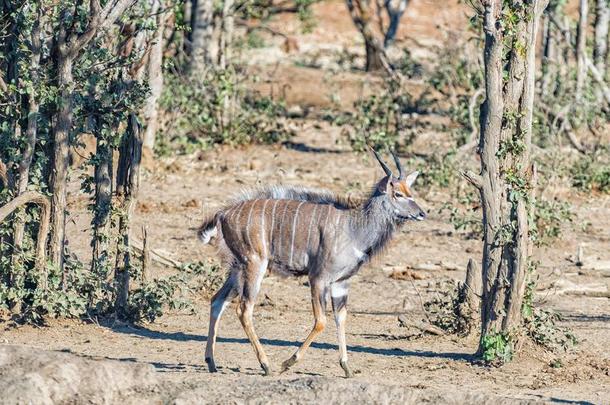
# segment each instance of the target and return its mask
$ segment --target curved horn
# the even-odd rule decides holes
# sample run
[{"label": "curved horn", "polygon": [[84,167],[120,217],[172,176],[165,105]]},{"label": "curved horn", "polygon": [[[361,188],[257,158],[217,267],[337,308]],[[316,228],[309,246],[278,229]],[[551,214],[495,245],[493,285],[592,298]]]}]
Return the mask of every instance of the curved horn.
[{"label": "curved horn", "polygon": [[378,152],[373,149],[370,145],[368,145],[374,154],[376,158],[382,167],[387,176],[392,176],[393,174],[389,167],[388,166],[382,159]]},{"label": "curved horn", "polygon": [[391,153],[393,157],[396,167],[398,168],[399,174],[398,178],[402,180],[404,177],[405,176],[403,168],[401,163],[398,157],[392,149]]}]

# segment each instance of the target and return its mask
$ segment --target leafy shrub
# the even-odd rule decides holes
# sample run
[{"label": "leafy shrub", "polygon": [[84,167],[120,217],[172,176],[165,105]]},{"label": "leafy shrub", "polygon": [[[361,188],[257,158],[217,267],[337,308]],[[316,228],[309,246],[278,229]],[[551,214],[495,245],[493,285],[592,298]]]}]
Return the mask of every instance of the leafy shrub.
[{"label": "leafy shrub", "polygon": [[352,149],[356,151],[365,151],[368,144],[376,150],[386,150],[397,149],[399,137],[405,128],[402,115],[412,104],[412,99],[410,95],[402,90],[399,83],[392,79],[387,79],[384,89],[380,92],[355,103],[356,111],[353,126],[354,131],[348,136]]},{"label": "leafy shrub", "polygon": [[203,78],[193,79],[178,74],[168,75],[167,82],[160,100],[160,104],[165,113],[165,123],[159,137],[157,152],[161,153],[176,149],[183,153],[188,153],[200,148],[205,148],[218,143],[236,145],[251,143],[275,143],[288,139],[292,134],[279,119],[286,113],[283,103],[246,91],[244,85],[238,79],[244,72],[230,70],[210,70]]},{"label": "leafy shrub", "polygon": [[571,209],[571,205],[567,202],[563,201],[539,199],[535,201],[534,212],[534,226],[531,230],[531,235],[532,239],[537,246],[546,245],[561,236],[562,225],[567,222],[572,222],[574,215]]},{"label": "leafy shrub", "polygon": [[610,147],[604,146],[599,148],[591,154],[578,159],[570,169],[571,182],[574,187],[582,191],[592,191],[604,193],[610,193]]}]

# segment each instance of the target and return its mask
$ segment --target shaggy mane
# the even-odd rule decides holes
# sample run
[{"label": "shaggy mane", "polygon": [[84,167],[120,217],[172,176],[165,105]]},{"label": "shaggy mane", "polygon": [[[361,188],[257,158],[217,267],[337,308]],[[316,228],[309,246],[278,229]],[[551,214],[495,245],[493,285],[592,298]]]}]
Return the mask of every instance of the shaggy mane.
[{"label": "shaggy mane", "polygon": [[324,204],[331,204],[340,209],[352,209],[362,206],[363,199],[350,196],[340,196],[328,190],[295,186],[274,185],[254,188],[243,190],[233,201],[231,205],[244,201],[259,199],[284,199],[310,202]]}]

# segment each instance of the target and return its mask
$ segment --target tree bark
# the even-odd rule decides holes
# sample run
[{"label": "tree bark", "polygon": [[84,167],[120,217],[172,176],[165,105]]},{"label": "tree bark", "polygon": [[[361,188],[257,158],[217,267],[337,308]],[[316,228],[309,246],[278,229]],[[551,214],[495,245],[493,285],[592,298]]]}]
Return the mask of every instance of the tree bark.
[{"label": "tree bark", "polygon": [[218,54],[218,64],[221,69],[226,69],[231,62],[232,53],[231,50],[234,28],[234,9],[233,11],[234,0],[224,0],[223,4],[222,19],[222,26],[220,34],[220,40]]},{"label": "tree bark", "polygon": [[608,0],[597,0],[596,9],[595,34],[594,56],[593,60],[596,67],[603,77],[605,77],[606,71],[606,65],[608,54],[608,38],[610,18],[610,8]]},{"label": "tree bark", "polygon": [[192,41],[190,65],[192,74],[201,75],[205,68],[211,64],[213,60],[211,50],[214,25],[214,0],[193,0],[191,19],[191,35]]},{"label": "tree bark", "polygon": [[[60,90],[60,105],[55,118],[55,125],[53,129],[53,142],[52,167],[49,180],[49,187],[52,194],[50,253],[53,264],[62,270],[62,288],[66,288],[66,274],[63,266],[65,243],[66,201],[68,170],[69,135],[72,125],[72,97],[73,79],[72,66],[82,49],[92,41],[98,32],[107,30],[123,13],[127,8],[134,4],[137,0],[110,0],[102,10],[99,0],[90,0],[89,16],[85,30],[80,34],[74,31],[74,26],[70,27],[61,25],[55,41],[55,52],[57,71],[57,83]],[[64,9],[61,16],[67,18],[70,10]]]},{"label": "tree bark", "polygon": [[115,304],[115,314],[118,319],[127,319],[131,264],[130,239],[130,221],[136,204],[139,187],[139,171],[143,140],[141,131],[135,114],[130,114],[126,135],[120,149],[119,162],[117,173],[117,187],[116,194],[121,203],[121,213],[118,231],[119,237],[115,267],[115,287],[116,291]]},{"label": "tree bark", "polygon": [[95,209],[92,223],[93,227],[92,246],[92,260],[91,264],[92,272],[98,275],[98,280],[105,280],[109,272],[110,244],[110,215],[112,203],[112,149],[107,139],[104,139],[101,134],[97,134],[96,151],[97,162],[94,170],[95,192]]},{"label": "tree bark", "polygon": [[[144,115],[146,126],[144,137],[144,147],[153,150],[158,126],[158,100],[162,92],[164,83],[162,65],[163,56],[164,34],[166,17],[166,13],[158,13],[156,20],[156,30],[150,52],[147,70],[148,70],[148,81],[150,89],[150,94],[146,101],[144,108]],[[153,14],[159,10],[163,4],[161,0],[154,0],[153,10]]]},{"label": "tree bark", "polygon": [[396,7],[393,6],[391,0],[384,0],[384,7],[387,13],[389,19],[389,23],[388,28],[384,35],[384,48],[386,48],[393,43],[402,17],[408,5],[409,0],[398,0],[398,3]]},{"label": "tree bark", "polygon": [[58,85],[61,90],[60,100],[60,107],[56,118],[56,122],[53,132],[53,150],[52,169],[49,181],[49,187],[52,195],[51,200],[52,207],[51,222],[50,255],[53,264],[62,270],[62,288],[66,289],[66,274],[63,266],[64,258],[67,185],[69,157],[69,134],[72,124],[72,94],[73,80],[72,69],[73,61],[72,57],[60,57],[58,65]]},{"label": "tree bark", "polygon": [[[508,339],[507,345],[513,345],[514,332],[521,326],[521,309],[530,245],[527,215],[531,201],[529,195],[531,191],[530,154],[534,94],[535,88],[535,47],[540,15],[548,0],[534,0],[525,7],[527,18],[521,18],[517,24],[507,52],[508,62],[504,60],[503,44],[506,40],[501,21],[503,7],[511,7],[500,0],[488,0],[484,3],[484,21],[485,47],[484,51],[486,96],[480,115],[480,130],[481,176],[467,175],[468,179],[479,189],[483,208],[484,239],[482,265],[482,316],[479,354],[484,354],[486,338],[499,334]],[[525,56],[521,47],[525,45]]]},{"label": "tree bark", "polygon": [[586,40],[587,28],[588,6],[588,0],[580,0],[579,7],[579,17],[577,39],[576,49],[577,65],[576,91],[575,96],[576,103],[580,103],[582,100],[585,82],[586,81],[587,69],[585,61],[586,55]]},{"label": "tree bark", "polygon": [[369,0],[346,0],[346,4],[354,23],[364,39],[366,55],[366,61],[365,70],[368,72],[383,70],[388,70],[389,66],[385,54],[382,43],[375,33],[372,26],[372,15]]},{"label": "tree bark", "polygon": [[[49,199],[41,193],[33,191],[26,191],[0,208],[0,222],[4,221],[7,217],[17,209],[26,204],[31,203],[39,205],[41,209],[40,222],[36,246],[36,265],[37,269],[44,273],[46,258],[46,243],[49,227],[50,212],[51,205]],[[46,277],[42,279],[43,287],[46,288]]]}]

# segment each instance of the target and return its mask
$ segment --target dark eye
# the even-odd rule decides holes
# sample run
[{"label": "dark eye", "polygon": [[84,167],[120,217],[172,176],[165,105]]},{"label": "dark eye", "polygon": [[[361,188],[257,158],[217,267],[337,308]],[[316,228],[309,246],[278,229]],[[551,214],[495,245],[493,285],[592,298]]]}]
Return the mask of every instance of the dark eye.
[{"label": "dark eye", "polygon": [[394,194],[396,198],[403,198],[406,196],[403,193],[396,191]]}]

